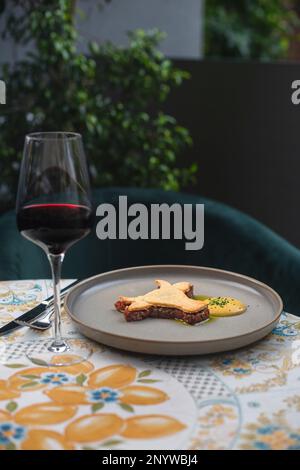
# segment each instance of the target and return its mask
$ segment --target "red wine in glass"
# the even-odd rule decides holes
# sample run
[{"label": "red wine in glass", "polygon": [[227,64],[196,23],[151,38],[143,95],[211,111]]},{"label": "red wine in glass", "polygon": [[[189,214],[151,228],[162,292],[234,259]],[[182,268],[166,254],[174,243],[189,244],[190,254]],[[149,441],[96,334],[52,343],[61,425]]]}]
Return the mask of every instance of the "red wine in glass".
[{"label": "red wine in glass", "polygon": [[63,253],[74,243],[84,237],[89,233],[93,221],[91,208],[82,205],[61,203],[50,203],[46,204],[34,204],[25,206],[20,209],[17,214],[17,222],[18,228],[22,235],[28,239],[39,245],[50,253],[56,255]]},{"label": "red wine in glass", "polygon": [[76,242],[84,237],[90,232],[93,222],[92,208],[88,172],[82,141],[80,134],[69,132],[42,132],[26,135],[20,174],[16,207],[18,228],[22,235],[39,246],[45,251],[50,263],[52,275],[54,299],[54,337],[50,340],[40,341],[28,344],[28,351],[26,355],[36,364],[51,366],[68,365],[80,362],[87,359],[91,353],[90,347],[85,343],[79,340],[72,340],[63,337],[61,331],[60,300],[60,287],[61,267],[66,251]]}]

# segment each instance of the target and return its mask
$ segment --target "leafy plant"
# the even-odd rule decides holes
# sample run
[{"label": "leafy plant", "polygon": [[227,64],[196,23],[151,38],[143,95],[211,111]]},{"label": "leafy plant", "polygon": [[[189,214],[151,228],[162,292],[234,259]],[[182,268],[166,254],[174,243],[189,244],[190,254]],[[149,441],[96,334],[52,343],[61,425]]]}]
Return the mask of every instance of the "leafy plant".
[{"label": "leafy plant", "polygon": [[[189,132],[178,124],[173,117],[165,114],[160,110],[170,91],[188,77],[188,73],[178,70],[156,47],[163,38],[163,34],[156,30],[148,32],[140,30],[129,33],[129,47],[119,47],[110,43],[100,44],[94,42],[88,43],[88,53],[80,53],[77,48],[78,37],[74,23],[75,1],[59,0],[54,2],[50,0],[13,0],[2,2],[0,13],[6,13],[5,3],[10,5],[3,36],[11,38],[19,44],[31,43],[32,47],[23,60],[11,65],[3,65],[2,76],[7,85],[7,104],[0,107],[0,162],[2,197],[12,198],[16,189],[24,134],[35,131],[63,130],[80,132],[83,136],[94,185],[127,185],[145,187],[158,187],[177,190],[192,180],[197,165],[181,168],[177,158],[191,142]],[[12,4],[19,8],[11,8]]]},{"label": "leafy plant", "polygon": [[295,34],[295,29],[299,22],[293,7],[293,2],[288,2],[284,0],[207,0],[206,5],[205,30],[205,51],[207,57],[224,57],[267,60],[272,59],[284,58],[289,50],[290,41]]}]

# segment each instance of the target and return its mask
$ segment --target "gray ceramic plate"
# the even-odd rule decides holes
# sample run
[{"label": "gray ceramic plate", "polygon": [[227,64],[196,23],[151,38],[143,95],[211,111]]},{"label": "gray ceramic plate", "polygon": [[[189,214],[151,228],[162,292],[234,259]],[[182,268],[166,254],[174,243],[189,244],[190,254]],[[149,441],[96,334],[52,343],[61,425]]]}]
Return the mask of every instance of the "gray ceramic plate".
[{"label": "gray ceramic plate", "polygon": [[[242,347],[261,339],[273,329],[278,321],[283,308],[282,301],[278,294],[269,287],[251,278],[230,272],[203,267],[171,265],[159,265],[122,269],[101,274],[83,281],[73,288],[67,296],[65,302],[65,308],[82,333],[86,336],[101,343],[121,349],[143,353],[166,355],[191,355],[211,353],[230,350]],[[233,296],[248,305],[246,312],[238,316],[214,319],[195,326],[188,326],[172,320],[154,319],[149,318],[139,322],[126,322],[122,314],[114,310],[114,303],[120,295],[133,296],[140,295],[153,289],[155,279],[164,279],[170,282],[187,281],[193,284],[195,295],[221,296]]]}]

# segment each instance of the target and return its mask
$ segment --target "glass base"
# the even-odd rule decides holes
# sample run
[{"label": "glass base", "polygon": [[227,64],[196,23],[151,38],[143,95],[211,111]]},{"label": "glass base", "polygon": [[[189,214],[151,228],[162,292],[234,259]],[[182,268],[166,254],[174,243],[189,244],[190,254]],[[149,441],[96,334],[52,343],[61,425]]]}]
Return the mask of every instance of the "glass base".
[{"label": "glass base", "polygon": [[91,347],[84,340],[76,338],[63,338],[58,342],[54,342],[53,338],[49,338],[46,340],[37,340],[16,342],[13,348],[12,345],[6,345],[5,350],[1,351],[1,362],[8,363],[26,356],[34,365],[49,367],[60,367],[73,365],[87,360],[91,355],[93,351]]}]

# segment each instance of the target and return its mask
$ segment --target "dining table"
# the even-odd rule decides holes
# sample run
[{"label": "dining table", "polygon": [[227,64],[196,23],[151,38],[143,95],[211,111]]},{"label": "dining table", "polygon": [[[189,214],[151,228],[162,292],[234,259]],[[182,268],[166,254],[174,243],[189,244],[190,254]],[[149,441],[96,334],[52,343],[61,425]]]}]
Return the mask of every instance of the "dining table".
[{"label": "dining table", "polygon": [[[39,342],[51,335],[51,328],[43,332],[24,327],[0,338],[0,450],[56,449],[63,450],[126,450],[149,449],[219,450],[227,449],[272,450],[300,449],[300,318],[284,311],[275,329],[264,339],[241,349],[203,356],[174,356],[146,355],[118,350],[83,337],[67,314],[62,310],[63,334],[79,344],[83,342],[90,344],[92,354],[86,361],[72,365],[47,367],[41,363],[34,364],[27,359],[23,346],[30,341]],[[0,326],[16,318],[52,294],[52,281],[45,279],[0,282]],[[75,279],[64,279],[61,286],[66,286]],[[56,363],[62,359],[57,354]]]}]

